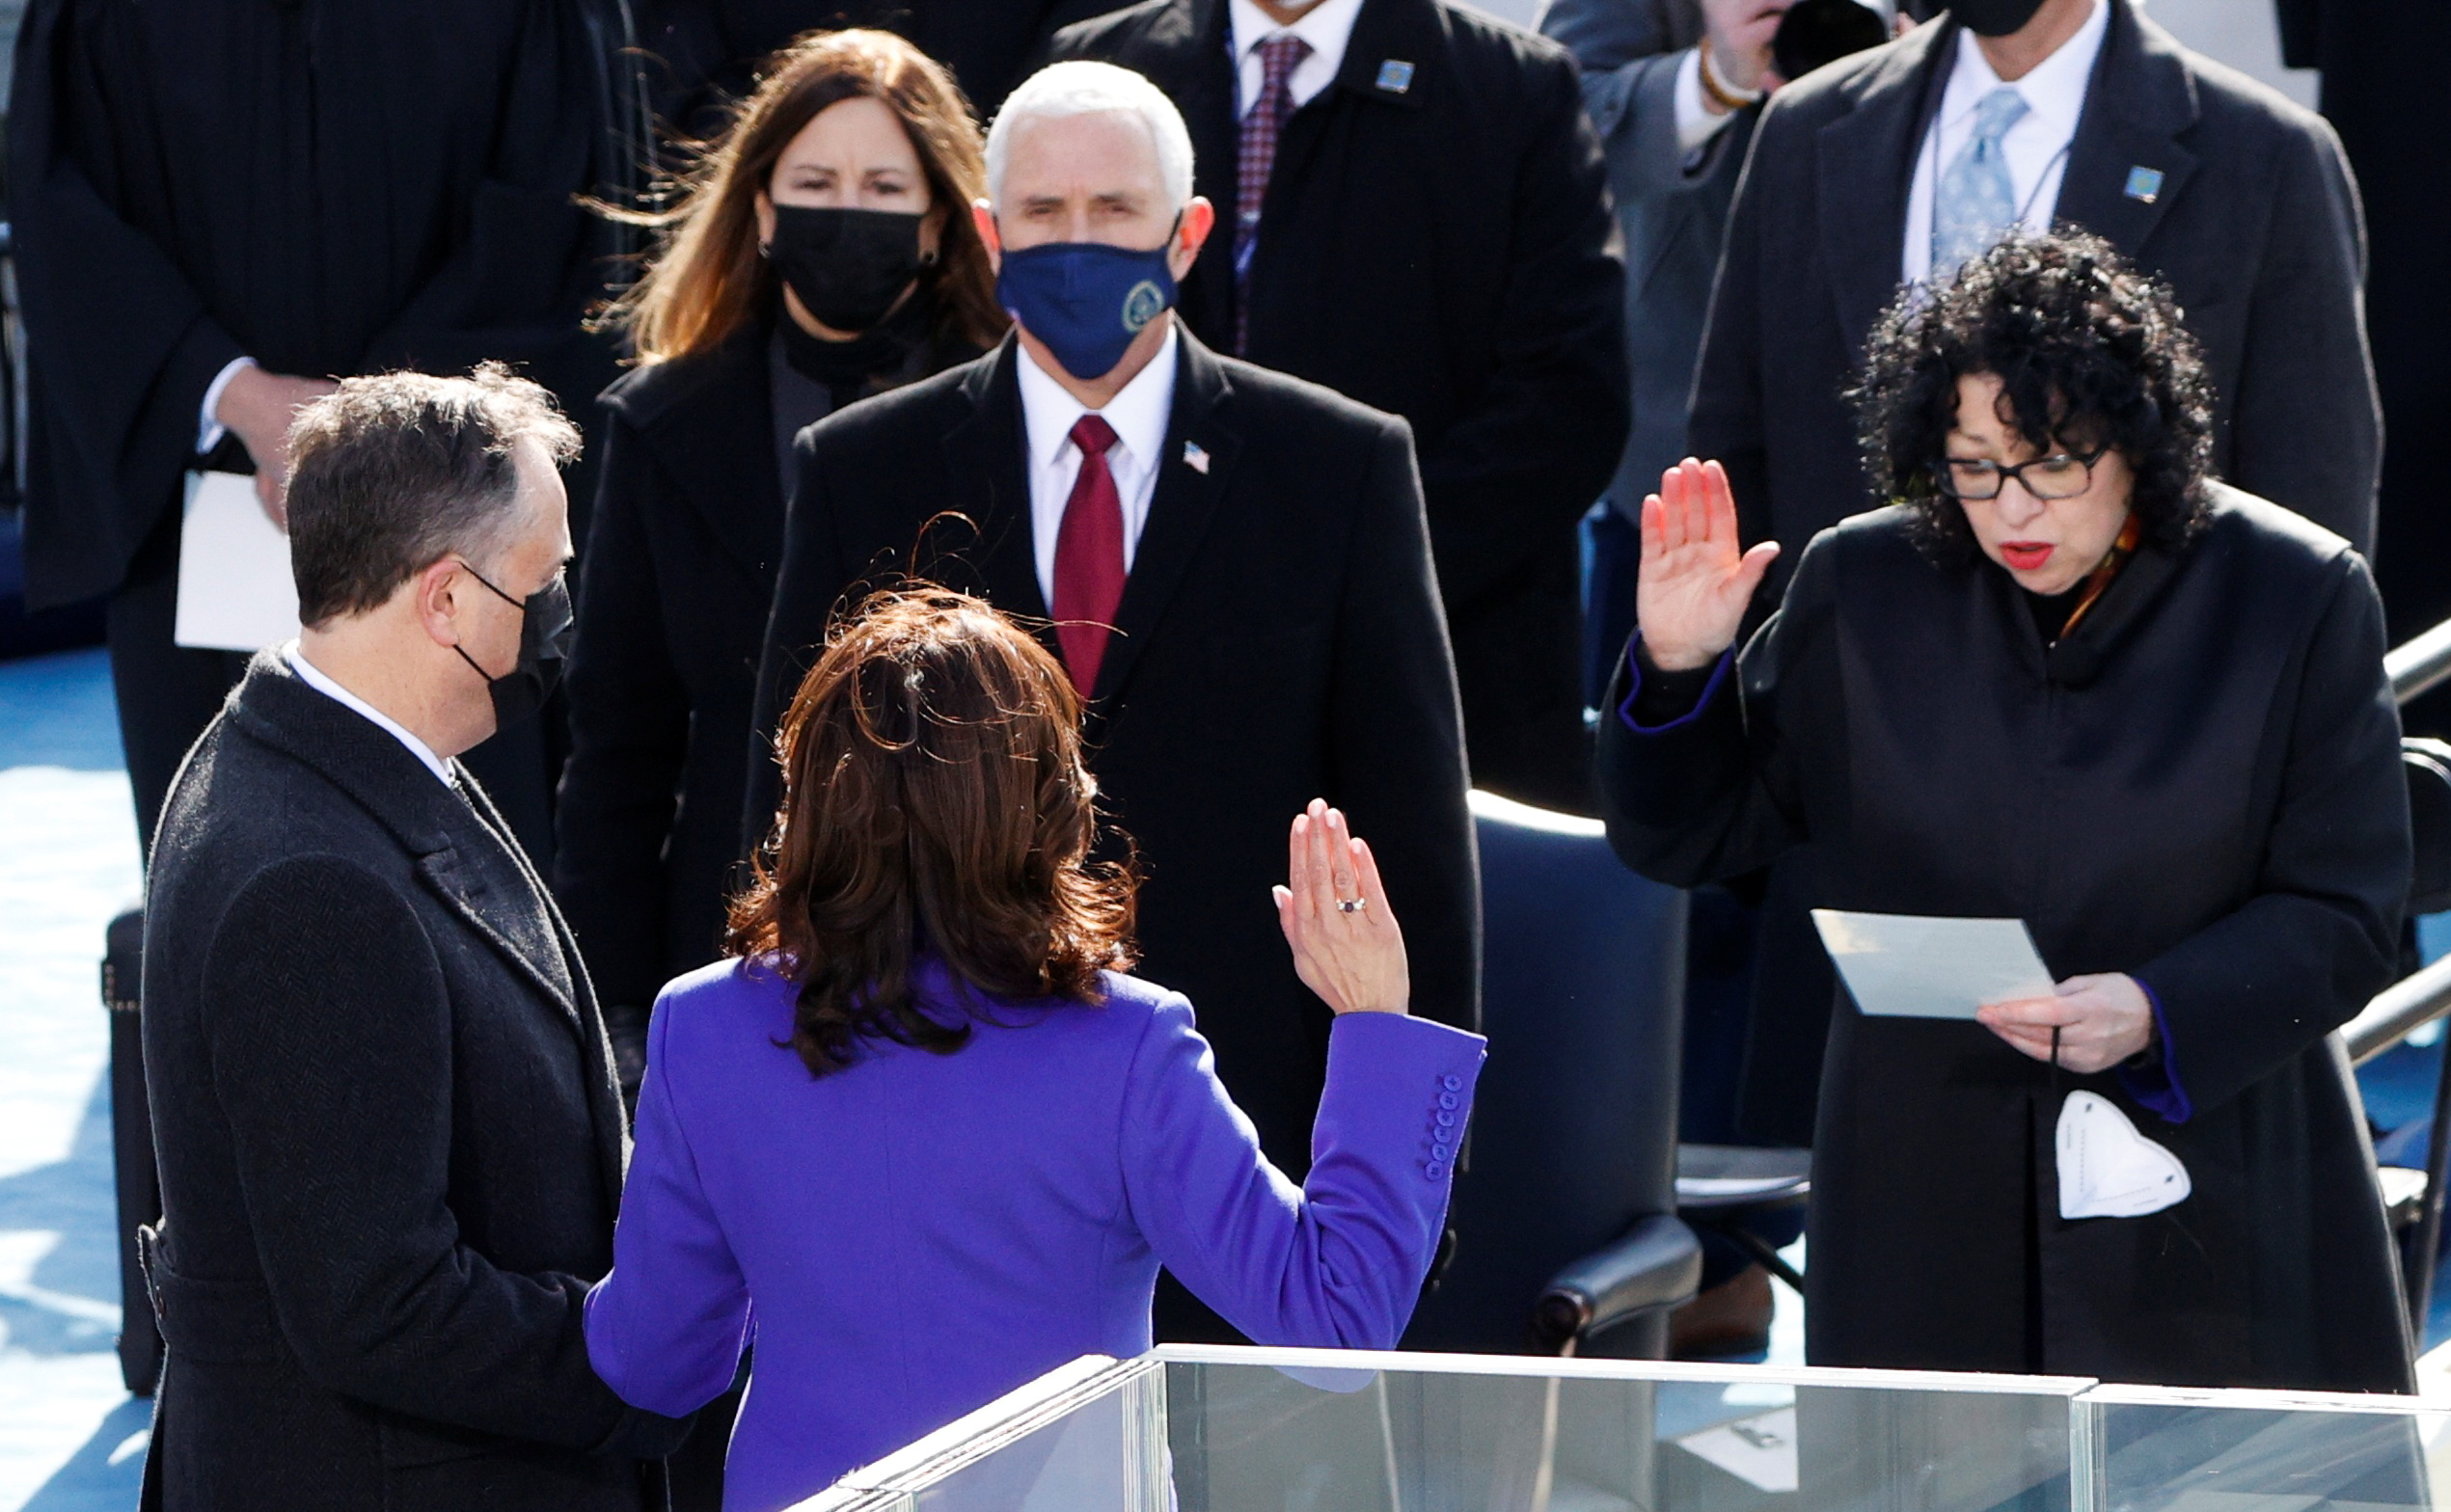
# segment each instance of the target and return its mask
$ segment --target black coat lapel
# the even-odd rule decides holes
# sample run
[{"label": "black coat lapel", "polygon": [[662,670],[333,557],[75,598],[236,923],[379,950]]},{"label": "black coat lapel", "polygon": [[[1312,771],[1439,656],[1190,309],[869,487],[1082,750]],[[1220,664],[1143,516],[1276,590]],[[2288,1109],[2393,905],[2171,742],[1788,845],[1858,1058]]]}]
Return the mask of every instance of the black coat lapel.
[{"label": "black coat lapel", "polygon": [[725,554],[759,582],[772,581],[779,554],[784,501],[790,483],[775,472],[774,420],[766,354],[770,327],[753,321],[716,351],[692,364],[698,371],[682,372],[677,364],[640,373],[610,392],[607,403],[635,426]]},{"label": "black coat lapel", "polygon": [[1176,596],[1219,507],[1241,446],[1231,426],[1232,387],[1221,363],[1186,331],[1179,331],[1178,366],[1167,432],[1159,458],[1154,494],[1117,612],[1116,631],[1102,661],[1096,694],[1103,705],[1126,688],[1141,654]]},{"label": "black coat lapel", "polygon": [[1821,252],[1831,274],[1840,326],[1852,356],[1879,314],[1894,296],[1901,279],[1907,205],[1921,135],[1937,104],[1947,61],[1954,55],[1955,23],[1926,24],[1892,46],[1889,55],[1854,86],[1864,103],[1821,128],[1816,137],[1816,186]]},{"label": "black coat lapel", "polygon": [[2177,140],[2197,121],[2198,105],[2192,82],[2176,42],[2124,0],[2113,0],[2102,54],[2089,83],[2054,219],[2072,222],[2107,238],[2131,258],[2139,257],[2152,231],[2192,175],[2198,159]]},{"label": "black coat lapel", "polygon": [[[1046,621],[1048,609],[1038,580],[1033,545],[1026,443],[1022,425],[1017,364],[1026,360],[1009,336],[988,361],[975,364],[961,386],[966,409],[942,440],[948,485],[937,493],[942,512],[919,524],[910,565],[918,575],[951,581],[967,576],[997,608],[1027,620]],[[964,573],[948,572],[957,557],[967,566]]]}]

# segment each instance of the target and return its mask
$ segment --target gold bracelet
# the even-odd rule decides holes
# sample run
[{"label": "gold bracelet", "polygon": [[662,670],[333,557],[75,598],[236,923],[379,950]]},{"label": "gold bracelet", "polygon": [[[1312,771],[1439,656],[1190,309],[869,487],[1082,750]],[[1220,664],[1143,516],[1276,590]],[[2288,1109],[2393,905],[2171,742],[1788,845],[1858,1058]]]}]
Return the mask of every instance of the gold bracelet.
[{"label": "gold bracelet", "polygon": [[1710,39],[1706,36],[1699,42],[1699,79],[1702,89],[1724,112],[1732,114],[1759,100],[1763,94],[1758,90],[1740,94],[1725,84],[1718,77],[1711,62]]}]

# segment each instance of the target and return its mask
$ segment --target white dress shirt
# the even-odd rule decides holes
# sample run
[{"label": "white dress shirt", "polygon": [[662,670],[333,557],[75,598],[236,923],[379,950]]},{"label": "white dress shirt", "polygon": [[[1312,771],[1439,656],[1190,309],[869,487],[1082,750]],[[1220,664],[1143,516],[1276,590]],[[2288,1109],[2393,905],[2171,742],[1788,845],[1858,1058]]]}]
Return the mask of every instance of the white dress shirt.
[{"label": "white dress shirt", "polygon": [[413,733],[341,686],[305,659],[297,641],[290,641],[283,649],[290,667],[309,686],[339,702],[393,736],[444,784],[456,790],[457,784],[449,766]]},{"label": "white dress shirt", "polygon": [[[1052,609],[1057,544],[1064,514],[1083,459],[1080,448],[1071,440],[1071,428],[1090,410],[1038,364],[1025,348],[1017,346],[1019,386],[1027,447],[1034,564],[1044,599]],[[1105,456],[1123,509],[1124,568],[1129,575],[1150,509],[1170,418],[1180,339],[1172,315],[1160,350],[1099,413],[1118,436]]]},{"label": "white dress shirt", "polygon": [[1673,89],[1675,130],[1680,152],[1689,159],[1735,119],[1736,112],[1712,113],[1705,102],[1702,79],[1702,51],[1699,46],[1686,49],[1679,63]]},{"label": "white dress shirt", "polygon": [[[2009,87],[2025,99],[2029,110],[1999,140],[2026,230],[2046,231],[2051,226],[2074,136],[2109,23],[2108,0],[2096,0],[2086,20],[2056,51]],[[1937,183],[1972,133],[1976,104],[2002,83],[1985,59],[1974,36],[1961,28],[1956,40],[1956,56],[1932,129],[1926,131],[1910,184],[1901,273],[1908,284],[1920,283],[1929,273]]]},{"label": "white dress shirt", "polygon": [[1238,68],[1238,121],[1255,105],[1265,80],[1265,68],[1258,50],[1263,40],[1284,32],[1296,36],[1308,43],[1312,51],[1292,69],[1287,86],[1293,108],[1299,108],[1323,91],[1337,75],[1363,0],[1321,0],[1290,25],[1279,25],[1249,0],[1229,0],[1230,47]]},{"label": "white dress shirt", "polygon": [[210,383],[200,407],[198,437],[196,454],[202,455],[210,451],[220,441],[227,430],[217,418],[218,403],[231,381],[241,370],[259,365],[253,357],[241,356],[225,364]]}]

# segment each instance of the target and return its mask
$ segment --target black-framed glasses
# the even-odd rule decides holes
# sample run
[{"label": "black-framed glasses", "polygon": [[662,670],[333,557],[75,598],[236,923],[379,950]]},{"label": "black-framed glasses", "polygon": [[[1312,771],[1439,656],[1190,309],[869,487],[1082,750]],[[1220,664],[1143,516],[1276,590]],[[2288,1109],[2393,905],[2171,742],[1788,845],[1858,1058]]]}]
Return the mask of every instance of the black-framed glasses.
[{"label": "black-framed glasses", "polygon": [[1960,500],[1986,501],[1997,499],[2011,478],[2016,480],[2035,499],[2045,500],[2065,500],[2084,493],[2089,485],[2091,469],[2109,449],[2106,446],[2087,453],[2059,452],[2011,465],[1984,459],[1947,458],[1930,469],[1942,492]]}]

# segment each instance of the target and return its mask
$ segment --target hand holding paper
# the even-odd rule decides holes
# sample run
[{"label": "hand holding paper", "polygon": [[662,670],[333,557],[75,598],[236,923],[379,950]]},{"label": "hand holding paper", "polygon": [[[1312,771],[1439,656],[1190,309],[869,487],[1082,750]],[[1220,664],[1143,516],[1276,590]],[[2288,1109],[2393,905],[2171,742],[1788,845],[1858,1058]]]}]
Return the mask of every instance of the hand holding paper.
[{"label": "hand holding paper", "polygon": [[2053,1057],[2054,1029],[2057,1028],[2057,1064],[2077,1073],[2089,1074],[2111,1068],[2149,1046],[2155,1029],[2150,1001],[2137,981],[2120,973],[2076,976],[2058,984],[2053,995],[1988,1004],[1977,1012],[1976,1019],[2021,1052],[2046,1063]]}]

